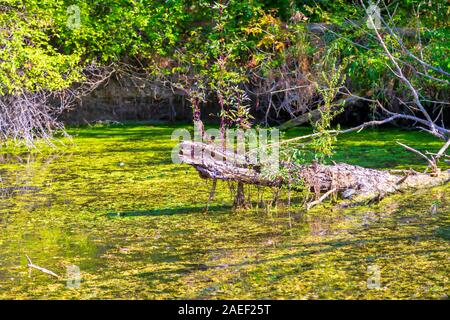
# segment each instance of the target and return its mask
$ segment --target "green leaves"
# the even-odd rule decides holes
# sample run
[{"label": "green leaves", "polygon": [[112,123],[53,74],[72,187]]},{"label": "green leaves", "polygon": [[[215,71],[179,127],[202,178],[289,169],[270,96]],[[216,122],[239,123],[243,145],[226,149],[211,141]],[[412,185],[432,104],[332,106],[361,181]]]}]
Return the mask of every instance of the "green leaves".
[{"label": "green leaves", "polygon": [[332,70],[330,74],[322,73],[321,83],[317,83],[317,90],[321,95],[323,99],[323,106],[319,106],[320,117],[318,121],[312,123],[315,132],[320,134],[315,138],[312,143],[316,159],[322,162],[333,155],[334,151],[334,145],[337,140],[335,135],[329,133],[332,121],[337,115],[343,111],[342,105],[333,105],[335,98],[338,94],[340,89],[346,78],[343,72],[345,65],[336,66],[336,61],[333,61],[331,67],[327,68],[327,70]]},{"label": "green leaves", "polygon": [[[288,1],[281,0],[259,1],[244,1],[232,0],[220,3],[203,0],[172,0],[164,1],[142,0],[82,0],[75,2],[71,0],[4,0],[0,17],[0,95],[22,90],[33,91],[42,89],[55,90],[68,87],[75,81],[82,80],[81,71],[86,63],[93,62],[101,63],[140,61],[143,69],[150,70],[153,75],[171,77],[191,77],[197,75],[205,80],[209,89],[220,90],[221,85],[231,87],[247,82],[251,70],[256,70],[260,76],[268,77],[273,70],[286,63],[286,55],[294,58],[302,55],[310,58],[323,53],[325,61],[338,57],[346,61],[349,81],[356,87],[372,88],[386,82],[386,77],[389,73],[385,58],[366,32],[344,23],[345,19],[360,19],[364,13],[361,8],[348,5],[348,1]],[[421,46],[408,46],[415,55],[423,54],[425,60],[432,65],[450,69],[449,32],[445,17],[448,12],[445,1],[433,1],[432,5],[423,3],[418,14],[424,26]],[[310,22],[322,22],[338,24],[346,37],[362,46],[351,46],[349,42],[330,33],[321,37],[324,52],[318,52],[317,46],[307,35],[306,24]],[[394,18],[405,25],[416,26],[417,20],[411,13],[420,1],[413,0],[400,3]],[[291,18],[296,13],[304,14],[304,20],[294,22]],[[440,77],[434,70],[424,70],[434,77]],[[395,41],[386,36],[389,46],[396,46]],[[437,85],[430,82],[425,84],[431,87]],[[80,24],[74,27],[73,22],[78,20]],[[431,12],[440,19],[432,18]]]},{"label": "green leaves", "polygon": [[49,90],[59,90],[66,87],[81,78],[79,63],[80,59],[78,53],[66,54],[61,53],[52,45],[47,32],[53,27],[52,15],[51,11],[47,13],[36,6],[36,2],[30,1],[23,4],[25,9],[13,6],[17,3],[8,1],[8,10],[0,12],[0,45],[1,49],[0,54],[0,95],[19,93],[25,91],[35,92],[42,89]]}]

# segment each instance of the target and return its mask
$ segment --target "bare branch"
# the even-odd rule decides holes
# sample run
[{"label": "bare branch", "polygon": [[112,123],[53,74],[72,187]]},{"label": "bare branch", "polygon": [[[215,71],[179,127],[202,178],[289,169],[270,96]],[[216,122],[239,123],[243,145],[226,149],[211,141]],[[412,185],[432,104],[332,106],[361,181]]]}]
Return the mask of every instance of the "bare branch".
[{"label": "bare branch", "polygon": [[307,204],[307,210],[309,210],[313,207],[321,203],[331,195],[337,191],[337,190],[338,189],[334,188],[325,193],[317,200],[311,202]]},{"label": "bare branch", "polygon": [[425,159],[433,169],[433,170],[437,169],[436,167],[436,163],[431,159],[429,158],[421,152],[417,150],[402,143],[398,142],[396,143],[400,145],[410,151],[415,153]]},{"label": "bare branch", "polygon": [[59,279],[61,278],[61,277],[52,271],[34,264],[32,262],[28,255],[26,255],[26,258],[28,262],[27,266],[30,268],[32,268],[38,270],[42,272],[50,275]]}]

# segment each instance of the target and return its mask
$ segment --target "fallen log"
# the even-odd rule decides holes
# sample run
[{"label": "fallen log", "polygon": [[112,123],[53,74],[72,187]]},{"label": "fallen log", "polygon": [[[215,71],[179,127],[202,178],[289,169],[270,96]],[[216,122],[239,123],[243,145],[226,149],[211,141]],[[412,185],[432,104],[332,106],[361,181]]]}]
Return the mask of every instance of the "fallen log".
[{"label": "fallen log", "polygon": [[207,178],[263,186],[275,187],[299,185],[308,188],[316,194],[318,200],[321,193],[326,193],[332,190],[341,198],[347,200],[341,203],[343,206],[363,204],[376,199],[380,199],[389,194],[410,189],[428,188],[450,182],[450,170],[443,172],[436,176],[416,172],[412,170],[396,174],[390,172],[341,163],[330,165],[323,165],[316,163],[305,165],[281,162],[278,168],[285,174],[279,175],[274,172],[268,174],[265,167],[270,168],[270,164],[257,164],[249,162],[245,156],[239,156],[232,152],[222,150],[220,145],[199,142],[183,141],[180,145],[179,157],[181,162],[193,166],[199,173],[202,178]]}]

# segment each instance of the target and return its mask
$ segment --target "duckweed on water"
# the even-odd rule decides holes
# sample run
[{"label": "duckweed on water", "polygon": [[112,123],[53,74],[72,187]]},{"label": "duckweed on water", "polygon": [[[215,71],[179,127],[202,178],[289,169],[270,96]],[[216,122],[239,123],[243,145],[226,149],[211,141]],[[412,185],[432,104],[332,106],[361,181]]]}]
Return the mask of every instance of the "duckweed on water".
[{"label": "duckweed on water", "polygon": [[[446,298],[449,292],[450,186],[444,186],[409,194],[394,195],[375,205],[345,209],[336,209],[326,204],[307,213],[298,207],[233,212],[226,184],[221,183],[207,214],[204,210],[210,187],[190,166],[172,164],[170,152],[176,142],[170,140],[171,132],[180,126],[157,126],[135,124],[76,128],[69,131],[75,137],[56,150],[44,148],[40,153],[3,149],[0,158],[0,298],[121,299],[165,299],[248,298],[305,299]],[[381,129],[345,136],[340,139],[335,160],[377,168],[422,168],[422,161],[395,144],[397,140],[431,151],[439,147],[439,142],[428,139],[426,135],[391,129]],[[60,280],[36,270],[28,270],[25,254],[35,263],[62,276]],[[74,282],[67,270],[73,264],[81,270],[81,284]],[[289,131],[286,136],[295,136],[307,128]],[[379,286],[369,286],[379,271]]]}]

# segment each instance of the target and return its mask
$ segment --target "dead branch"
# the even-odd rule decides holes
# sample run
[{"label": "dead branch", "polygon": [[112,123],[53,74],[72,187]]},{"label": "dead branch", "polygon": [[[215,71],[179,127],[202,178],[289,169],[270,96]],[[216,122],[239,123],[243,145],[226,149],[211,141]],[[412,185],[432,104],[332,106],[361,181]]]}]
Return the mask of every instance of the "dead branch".
[{"label": "dead branch", "polygon": [[57,119],[61,114],[74,106],[76,102],[105,82],[116,72],[116,66],[110,65],[102,68],[92,64],[87,66],[84,71],[84,81],[71,87],[63,90],[50,92],[45,90],[38,90],[35,92],[15,92],[5,95],[0,95],[0,142],[4,142],[10,139],[18,144],[22,143],[29,147],[34,147],[36,139],[42,139],[50,145],[52,145],[53,134],[57,131],[62,131],[65,135],[63,123]]},{"label": "dead branch", "polygon": [[433,158],[431,158],[431,159],[421,152],[415,149],[397,141],[397,143],[406,149],[420,156],[426,160],[433,169],[434,172],[438,171],[437,170],[436,162],[435,162]]},{"label": "dead branch", "polygon": [[[401,117],[400,115],[394,115],[390,117],[383,120],[376,120],[364,123],[358,126],[352,128],[341,130],[329,130],[325,132],[318,132],[311,134],[284,140],[278,143],[279,145],[284,144],[295,142],[302,140],[306,140],[311,139],[317,137],[326,133],[329,134],[334,134],[336,135],[348,133],[356,131],[359,132],[368,127],[379,126],[390,122]],[[274,145],[272,144],[267,146],[269,147]]]},{"label": "dead branch", "polygon": [[50,275],[59,279],[61,278],[61,277],[52,271],[34,264],[32,262],[28,255],[25,255],[28,262],[27,266],[30,268],[32,268],[38,270],[42,272]]},{"label": "dead branch", "polygon": [[334,188],[328,191],[324,194],[317,200],[311,202],[307,204],[306,208],[309,210],[313,207],[321,203],[331,195],[338,189]]}]

